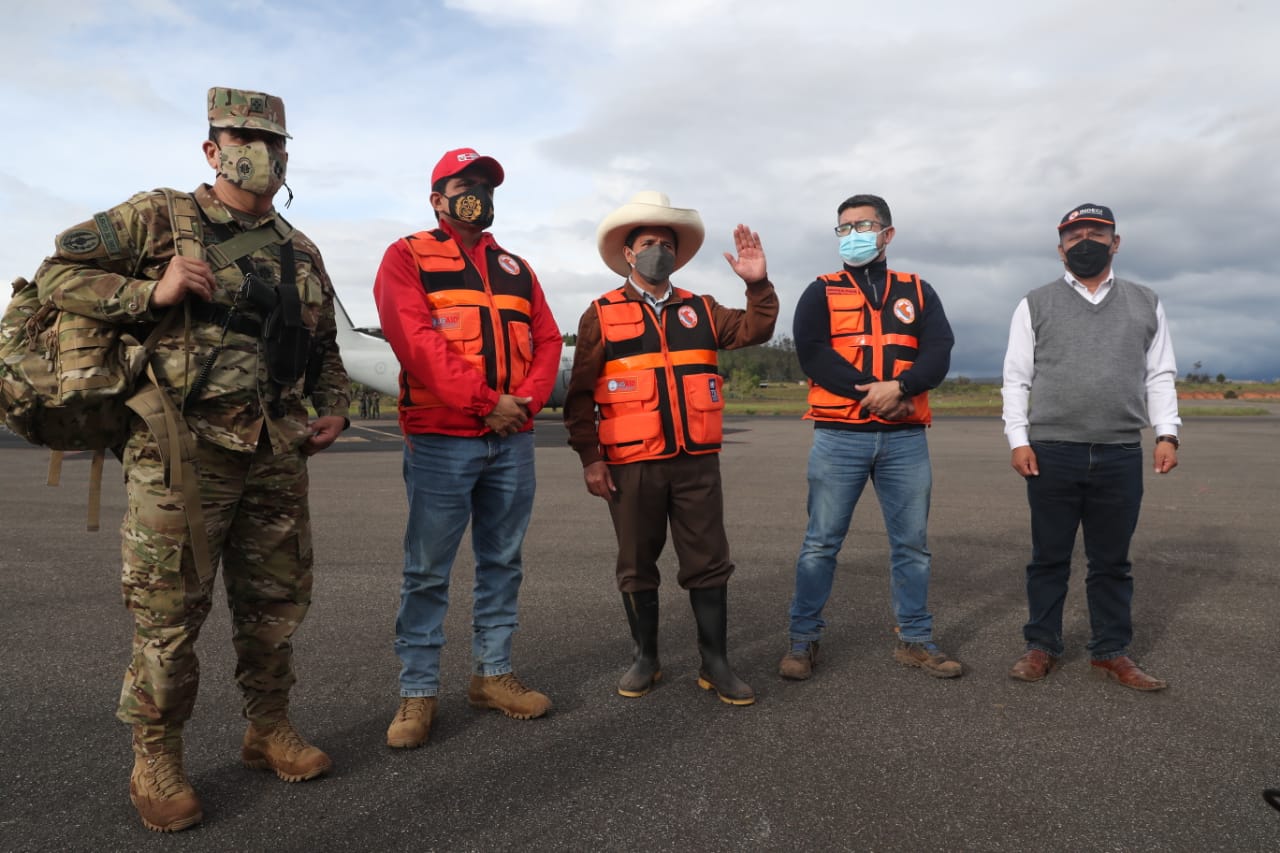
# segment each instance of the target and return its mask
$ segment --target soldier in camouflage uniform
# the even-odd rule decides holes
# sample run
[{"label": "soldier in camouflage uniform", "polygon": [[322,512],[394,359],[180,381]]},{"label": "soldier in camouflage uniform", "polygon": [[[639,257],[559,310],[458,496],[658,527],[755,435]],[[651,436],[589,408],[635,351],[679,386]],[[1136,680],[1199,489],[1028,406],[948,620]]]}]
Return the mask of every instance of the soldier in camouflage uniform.
[{"label": "soldier in camouflage uniform", "polygon": [[[246,766],[273,770],[286,782],[314,778],[331,768],[329,757],[300,737],[287,718],[288,693],[294,682],[290,639],[308,609],[313,584],[306,457],[330,446],[348,424],[349,382],[337,350],[333,289],[316,246],[300,233],[250,252],[241,263],[271,289],[282,280],[281,255],[291,250],[303,324],[313,334],[308,377],[285,388],[269,371],[261,311],[238,295],[246,276],[236,263],[219,268],[203,259],[176,254],[168,190],[141,194],[61,234],[37,277],[41,292],[64,310],[128,325],[154,325],[167,308],[190,313],[188,322],[161,341],[151,362],[158,382],[178,408],[193,437],[199,499],[212,570],[220,561],[233,623],[237,678],[249,723],[241,753]],[[135,759],[130,796],[147,828],[170,832],[198,824],[203,812],[182,768],[182,730],[196,699],[199,671],[194,643],[212,602],[213,571],[198,571],[183,493],[169,487],[161,444],[140,421],[121,452],[129,505],[122,526],[123,598],[135,621],[134,647],[116,716],[132,725]],[[286,133],[282,100],[265,94],[216,87],[209,92],[210,135],[203,152],[217,177],[193,191],[201,215],[197,238],[205,248],[265,225],[290,233],[271,203],[284,181]],[[310,421],[302,399],[306,391],[318,416]]]}]

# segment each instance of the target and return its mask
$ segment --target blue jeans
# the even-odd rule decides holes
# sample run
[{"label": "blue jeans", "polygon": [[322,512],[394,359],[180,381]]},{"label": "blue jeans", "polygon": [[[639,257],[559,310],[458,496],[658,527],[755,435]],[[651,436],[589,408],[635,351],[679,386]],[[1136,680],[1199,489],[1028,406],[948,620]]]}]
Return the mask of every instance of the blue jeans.
[{"label": "blue jeans", "polygon": [[532,511],[535,489],[534,444],[531,431],[503,438],[492,434],[475,438],[422,433],[407,436],[403,466],[409,509],[404,544],[405,555],[400,609],[397,615],[395,649],[401,662],[400,691],[402,697],[435,696],[439,690],[439,656],[445,641],[443,625],[447,609],[450,572],[462,537],[470,522],[475,563],[472,652],[474,673],[488,677],[511,672],[510,646],[517,623],[517,597],[523,574],[521,549]]},{"label": "blue jeans", "polygon": [[1088,647],[1092,658],[1101,660],[1125,655],[1132,638],[1131,603],[1133,585],[1128,554],[1130,541],[1137,524],[1143,492],[1142,450],[1140,442],[1121,444],[1094,444],[1059,441],[1033,441],[1030,445],[1036,456],[1040,475],[1026,478],[1032,533],[1032,558],[1026,569],[1029,620],[1023,629],[1027,647],[1060,657],[1064,650],[1062,631],[1063,611],[1077,531],[1082,528],[1087,564],[1086,589],[1092,636]]},{"label": "blue jeans", "polygon": [[890,545],[891,601],[902,641],[925,642],[932,640],[932,616],[926,608],[931,562],[926,537],[932,478],[924,427],[882,432],[862,432],[816,428],[808,465],[808,525],[796,567],[796,584],[790,612],[790,637],[793,642],[818,640],[825,623],[821,615],[832,589],[837,558],[849,529],[853,511],[868,479],[872,481],[881,508]]}]

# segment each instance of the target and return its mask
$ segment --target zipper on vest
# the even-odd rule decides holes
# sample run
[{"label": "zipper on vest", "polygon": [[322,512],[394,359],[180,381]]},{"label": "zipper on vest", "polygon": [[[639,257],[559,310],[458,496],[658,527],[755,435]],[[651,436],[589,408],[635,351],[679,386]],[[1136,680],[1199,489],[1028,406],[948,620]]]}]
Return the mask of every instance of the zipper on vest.
[{"label": "zipper on vest", "polygon": [[[672,411],[673,436],[675,441],[677,453],[686,448],[686,443],[681,416],[687,404],[677,390],[675,380],[675,370],[671,358],[666,337],[666,313],[664,304],[664,310],[656,313],[655,319],[659,334],[662,355],[665,363],[666,379]],[[646,302],[643,306],[646,310],[654,311]]]},{"label": "zipper on vest", "polygon": [[483,266],[473,263],[466,251],[461,251],[465,261],[475,267],[480,276],[488,302],[488,308],[494,335],[496,391],[501,395],[510,393],[507,383],[509,376],[506,347],[506,326],[496,305],[489,281],[488,268],[489,258],[487,248],[482,256],[485,262]]}]

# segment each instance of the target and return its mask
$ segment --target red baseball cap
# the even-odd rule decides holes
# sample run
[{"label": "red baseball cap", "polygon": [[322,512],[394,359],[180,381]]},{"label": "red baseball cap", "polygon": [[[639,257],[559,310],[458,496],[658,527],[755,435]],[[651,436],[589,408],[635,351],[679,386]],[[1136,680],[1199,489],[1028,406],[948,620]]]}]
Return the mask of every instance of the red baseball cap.
[{"label": "red baseball cap", "polygon": [[447,151],[434,167],[431,177],[432,187],[441,179],[452,177],[470,166],[478,165],[486,171],[494,188],[500,185],[504,182],[504,170],[498,161],[491,157],[479,155],[473,148],[460,148]]}]

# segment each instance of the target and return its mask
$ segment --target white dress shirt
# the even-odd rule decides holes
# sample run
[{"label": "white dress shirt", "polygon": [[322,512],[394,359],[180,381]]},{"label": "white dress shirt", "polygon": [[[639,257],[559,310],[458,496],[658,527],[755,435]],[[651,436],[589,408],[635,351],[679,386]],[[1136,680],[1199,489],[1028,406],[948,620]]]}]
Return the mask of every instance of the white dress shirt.
[{"label": "white dress shirt", "polygon": [[[1011,449],[1028,445],[1030,389],[1034,373],[1035,339],[1028,302],[1024,296],[1013,313],[1004,363],[1002,388],[1004,429]],[[1176,435],[1181,422],[1178,412],[1175,382],[1177,373],[1174,353],[1162,304],[1156,300],[1157,329],[1146,352],[1146,384],[1148,417],[1157,435]],[[1092,293],[1068,271],[1063,277],[1076,293],[1093,304],[1098,304],[1111,290],[1115,277],[1113,271]]]}]

